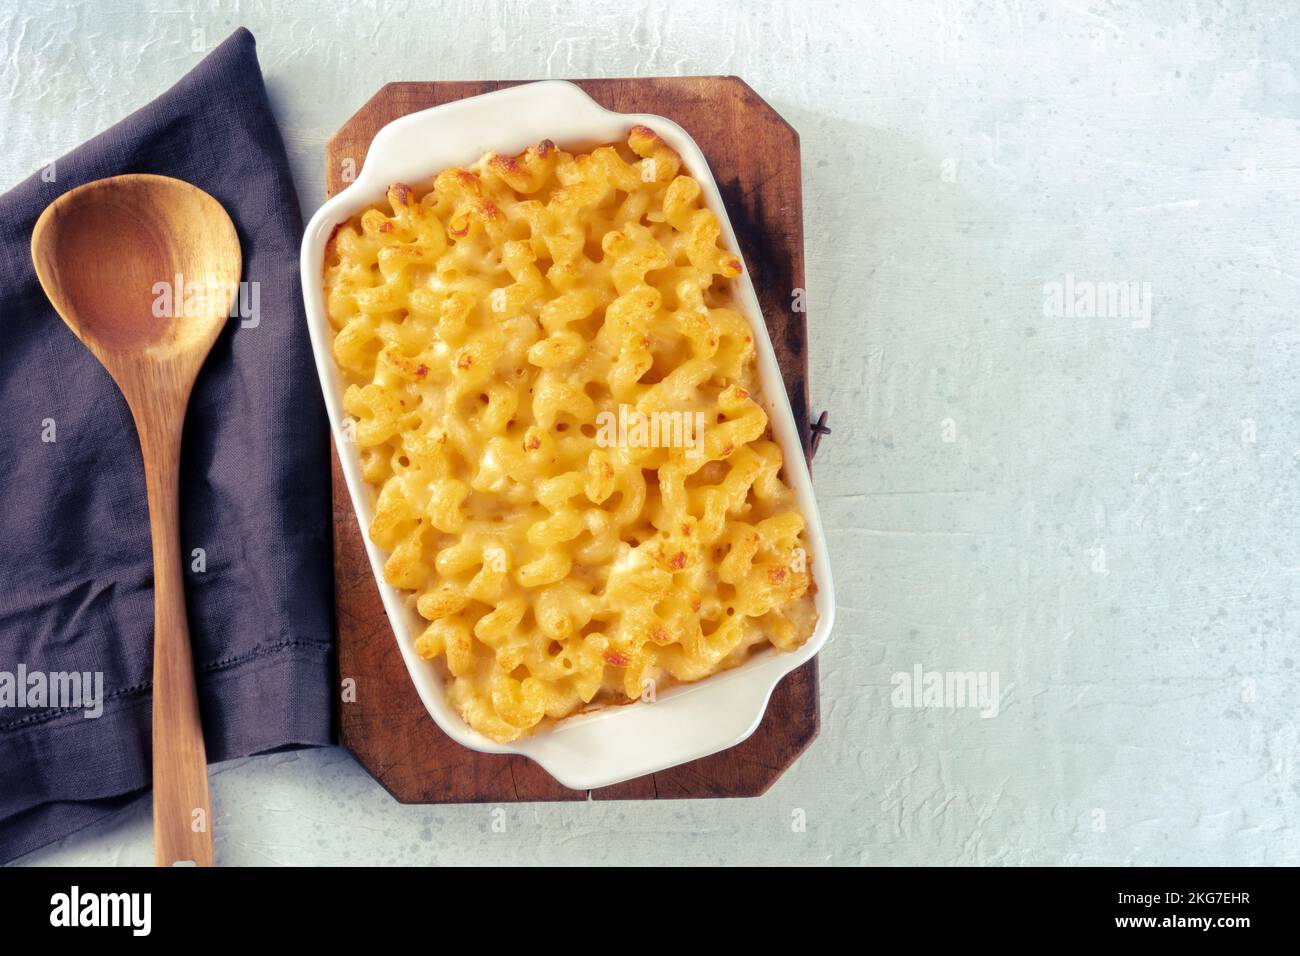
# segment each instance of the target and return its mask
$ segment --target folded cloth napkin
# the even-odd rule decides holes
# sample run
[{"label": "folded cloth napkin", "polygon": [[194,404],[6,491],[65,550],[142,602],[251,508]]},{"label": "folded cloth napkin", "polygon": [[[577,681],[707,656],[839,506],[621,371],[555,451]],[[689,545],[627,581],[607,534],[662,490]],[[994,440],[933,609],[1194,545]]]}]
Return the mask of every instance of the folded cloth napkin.
[{"label": "folded cloth napkin", "polygon": [[[196,382],[184,430],[180,482],[182,563],[208,760],[215,761],[296,745],[331,742],[332,628],[330,500],[327,429],[303,315],[297,262],[302,223],[281,137],[270,109],[251,34],[241,28],[163,96],[0,197],[0,602],[0,861],[5,861],[94,823],[149,788],[153,611],[151,546],[142,461],[129,409],[111,379],[50,306],[34,274],[29,247],[35,219],[57,196],[86,182],[123,173],[157,173],[188,181],[217,198],[234,221],[244,253],[244,308],[224,329]],[[70,676],[82,674],[80,697]]]}]

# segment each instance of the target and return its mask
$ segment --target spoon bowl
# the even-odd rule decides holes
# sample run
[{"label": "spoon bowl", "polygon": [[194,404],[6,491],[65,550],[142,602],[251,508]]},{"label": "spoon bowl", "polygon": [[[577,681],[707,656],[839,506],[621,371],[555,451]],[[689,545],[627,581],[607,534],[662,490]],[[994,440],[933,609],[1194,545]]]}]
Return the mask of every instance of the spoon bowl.
[{"label": "spoon bowl", "polygon": [[198,371],[229,316],[241,273],[241,249],[233,223],[216,199],[186,182],[154,175],[125,175],[89,183],[63,194],[42,213],[33,231],[32,256],[39,282],[64,322],[101,362],[123,393],[134,419],[144,464],[154,567],[153,760],[155,860],[158,865],[212,865],[211,808],[180,561],[178,488],[180,444],[186,408]]},{"label": "spoon bowl", "polygon": [[228,316],[241,271],[240,245],[232,222],[221,205],[204,191],[179,180],[153,175],[127,175],[89,183],[60,196],[42,215],[33,234],[33,258],[42,284],[56,309],[78,337],[103,360],[103,353],[123,353],[126,361],[134,361],[143,349],[153,361],[193,355],[201,348],[200,363]]}]

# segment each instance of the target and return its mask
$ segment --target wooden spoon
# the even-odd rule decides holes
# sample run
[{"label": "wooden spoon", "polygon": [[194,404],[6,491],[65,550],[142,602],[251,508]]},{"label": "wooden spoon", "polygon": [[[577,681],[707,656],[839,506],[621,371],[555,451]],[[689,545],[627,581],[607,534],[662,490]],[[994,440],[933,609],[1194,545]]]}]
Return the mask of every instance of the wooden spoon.
[{"label": "wooden spoon", "polygon": [[142,451],[151,524],[155,606],[153,693],[153,766],[155,862],[162,867],[184,862],[212,866],[211,806],[181,572],[178,503],[179,452],[186,408],[196,375],[228,317],[241,273],[241,249],[233,224],[221,205],[205,192],[183,181],[154,175],[123,175],[86,184],[62,195],[43,212],[33,231],[32,256],[40,284],[66,324],[100,361],[121,390],[132,412]]}]

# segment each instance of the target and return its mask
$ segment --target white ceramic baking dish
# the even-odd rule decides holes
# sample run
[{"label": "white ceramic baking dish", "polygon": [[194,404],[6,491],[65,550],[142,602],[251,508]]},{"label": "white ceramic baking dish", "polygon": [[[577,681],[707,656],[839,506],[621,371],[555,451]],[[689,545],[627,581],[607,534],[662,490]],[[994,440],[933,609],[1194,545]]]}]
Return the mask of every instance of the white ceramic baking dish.
[{"label": "white ceramic baking dish", "polygon": [[700,182],[707,205],[720,217],[724,241],[731,250],[740,250],[715,181],[700,148],[680,126],[658,115],[617,113],[605,109],[570,82],[544,81],[502,90],[405,116],[378,131],[356,180],[320,208],[306,228],[301,255],[302,282],[313,350],[336,446],[382,599],[412,681],[433,719],[454,740],[479,752],[521,754],[536,761],[563,785],[577,789],[599,788],[699,758],[741,743],[757,728],[776,683],[819,651],[833,626],[835,603],[825,537],[784,384],[748,272],[735,279],[739,305],[753,326],[767,410],[785,457],[785,471],[806,517],[819,620],[812,638],[794,654],[767,650],[739,667],[700,682],[663,691],[654,703],[614,706],[566,719],[549,729],[509,744],[500,745],[470,728],[448,702],[439,666],[418,656],[413,641],[425,626],[381,574],[386,554],[368,539],[375,496],[361,478],[357,450],[344,434],[343,386],[331,353],[332,336],[324,304],[322,273],[325,246],[335,227],[382,198],[391,182],[425,182],[444,167],[470,165],[488,150],[511,155],[548,137],[563,148],[626,140],[628,128],[641,124],[655,131],[682,157],[687,172]]}]

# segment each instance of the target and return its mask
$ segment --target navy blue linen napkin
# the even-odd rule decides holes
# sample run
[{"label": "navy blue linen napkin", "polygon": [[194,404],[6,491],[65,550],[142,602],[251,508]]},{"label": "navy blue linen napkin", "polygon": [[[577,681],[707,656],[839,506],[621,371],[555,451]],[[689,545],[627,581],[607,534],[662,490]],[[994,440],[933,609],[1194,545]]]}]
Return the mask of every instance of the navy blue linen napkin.
[{"label": "navy blue linen napkin", "polygon": [[[292,746],[331,743],[332,627],[330,499],[327,429],[302,309],[297,263],[302,224],[284,147],[270,108],[251,34],[241,28],[161,97],[0,197],[0,650],[0,861],[7,861],[94,822],[137,797],[149,787],[153,610],[150,538],[142,462],[130,413],[114,383],[53,311],[37,282],[30,256],[31,229],[41,212],[57,196],[86,182],[121,173],[157,173],[192,182],[219,200],[235,222],[244,255],[244,309],[223,331],[196,382],[184,431],[180,481],[182,559],[208,759],[215,761]],[[69,674],[85,678],[79,698]]]}]

